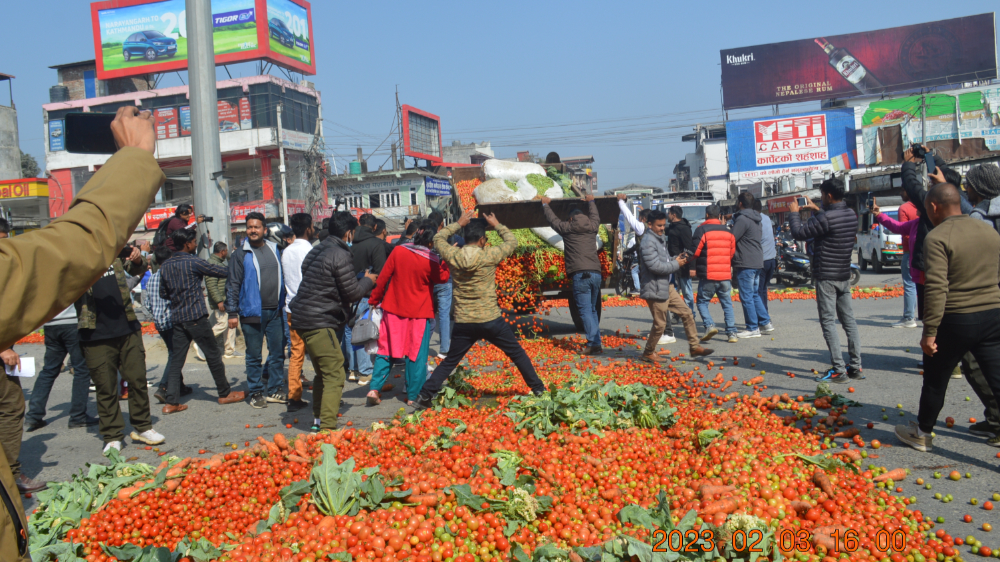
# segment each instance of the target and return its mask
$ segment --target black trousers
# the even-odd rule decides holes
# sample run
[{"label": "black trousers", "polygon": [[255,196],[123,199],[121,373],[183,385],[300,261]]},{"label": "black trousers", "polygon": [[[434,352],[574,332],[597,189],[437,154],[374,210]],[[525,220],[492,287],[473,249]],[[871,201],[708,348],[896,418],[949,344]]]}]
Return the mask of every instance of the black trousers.
[{"label": "black trousers", "polygon": [[966,353],[971,353],[978,363],[984,377],[994,396],[1000,396],[1000,308],[965,314],[946,314],[943,318],[936,337],[937,352],[932,356],[924,355],[924,377],[918,416],[918,423],[921,430],[928,433],[932,431],[943,406],[947,387],[953,371]]},{"label": "black trousers", "polygon": [[176,323],[172,329],[173,348],[170,352],[169,367],[167,374],[167,382],[166,403],[172,405],[177,405],[179,401],[179,395],[182,383],[181,374],[191,342],[196,342],[202,350],[217,388],[220,398],[229,395],[231,389],[226,377],[225,366],[222,360],[222,353],[206,315],[194,321]]},{"label": "black trousers", "polygon": [[485,340],[497,347],[507,355],[519,370],[525,382],[533,392],[544,392],[547,388],[538,376],[528,356],[518,342],[512,329],[501,317],[485,323],[454,323],[450,350],[446,357],[436,368],[421,390],[421,397],[432,398],[439,392],[448,378],[471,348],[480,340]]}]

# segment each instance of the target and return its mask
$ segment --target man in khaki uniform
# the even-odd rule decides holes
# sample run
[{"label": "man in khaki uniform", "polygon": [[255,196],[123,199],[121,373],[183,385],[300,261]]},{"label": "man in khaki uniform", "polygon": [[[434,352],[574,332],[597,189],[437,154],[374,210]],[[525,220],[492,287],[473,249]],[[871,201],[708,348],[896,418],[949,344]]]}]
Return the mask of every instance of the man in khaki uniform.
[{"label": "man in khaki uniform", "polygon": [[[136,107],[122,107],[111,126],[120,150],[102,167],[79,193],[68,212],[41,230],[0,242],[0,284],[5,290],[5,298],[0,301],[0,349],[8,349],[19,339],[47,321],[74,302],[102,275],[132,234],[165,178],[152,155],[156,147],[152,116],[148,111],[140,115]],[[30,562],[27,551],[26,519],[6,457],[0,447],[0,561]]]}]

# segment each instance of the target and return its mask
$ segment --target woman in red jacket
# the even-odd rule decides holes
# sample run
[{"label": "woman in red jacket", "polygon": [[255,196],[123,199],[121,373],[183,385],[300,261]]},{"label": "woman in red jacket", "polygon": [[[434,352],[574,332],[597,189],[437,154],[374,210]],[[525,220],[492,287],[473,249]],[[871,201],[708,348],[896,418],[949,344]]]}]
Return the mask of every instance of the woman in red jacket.
[{"label": "woman in red jacket", "polygon": [[436,223],[424,220],[410,243],[398,246],[389,256],[378,277],[377,283],[368,301],[371,308],[381,307],[383,314],[379,330],[378,353],[375,359],[370,391],[367,396],[368,405],[380,404],[380,391],[387,379],[391,366],[391,358],[405,358],[408,404],[414,404],[427,377],[427,356],[434,310],[433,286],[450,280],[447,265],[431,248],[433,238],[437,231]]}]

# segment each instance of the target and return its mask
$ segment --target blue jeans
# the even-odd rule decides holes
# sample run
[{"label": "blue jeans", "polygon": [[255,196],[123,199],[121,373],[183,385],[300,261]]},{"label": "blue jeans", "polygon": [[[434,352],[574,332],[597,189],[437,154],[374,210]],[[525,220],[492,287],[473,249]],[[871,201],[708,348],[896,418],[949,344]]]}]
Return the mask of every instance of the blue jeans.
[{"label": "blue jeans", "polygon": [[695,310],[694,298],[693,294],[692,281],[689,276],[682,276],[678,273],[673,274],[673,284],[675,288],[682,297],[685,303],[692,312]]},{"label": "blue jeans", "polygon": [[762,301],[764,309],[768,311],[768,284],[770,279],[776,270],[776,259],[770,259],[763,262],[764,266],[761,272],[761,276],[758,283],[758,293]]},{"label": "blue jeans", "polygon": [[904,293],[903,300],[904,310],[903,321],[916,320],[917,302],[916,284],[912,279],[909,267],[910,261],[910,252],[903,252],[901,262],[902,277],[904,288]]},{"label": "blue jeans", "polygon": [[433,286],[435,302],[435,316],[436,324],[435,329],[439,335],[440,339],[439,349],[438,354],[447,355],[450,349],[452,326],[450,317],[452,305],[453,289],[451,281]]},{"label": "blue jeans", "polygon": [[757,269],[738,269],[736,277],[740,295],[740,299],[744,314],[747,330],[752,331],[757,330],[771,323],[768,312],[762,301],[758,292],[761,270]]},{"label": "blue jeans", "polygon": [[[357,371],[364,376],[368,376],[372,374],[373,368],[371,356],[366,353],[363,346],[354,349],[351,343],[352,329],[346,325],[344,327],[344,336],[342,341],[344,353],[347,358],[348,369],[352,371]],[[359,301],[356,314],[356,318],[360,319],[369,309],[367,298],[363,298]]]},{"label": "blue jeans", "polygon": [[634,290],[628,292],[633,293],[638,293],[641,287],[640,283],[639,274],[639,265],[634,265],[631,270],[631,274],[634,284]]},{"label": "blue jeans", "polygon": [[697,302],[698,310],[703,320],[704,326],[706,331],[715,326],[709,310],[709,304],[712,298],[717,296],[723,309],[725,322],[725,334],[734,335],[737,331],[731,297],[731,281],[713,281],[705,279],[700,279]]},{"label": "blue jeans", "polygon": [[[265,309],[261,311],[260,324],[241,323],[246,345],[246,355],[245,360],[248,391],[252,395],[256,393],[263,392],[267,395],[282,391],[284,384],[283,353],[283,343],[284,333],[282,325],[283,317],[279,309]],[[262,382],[263,369],[262,360],[262,352],[265,337],[267,341],[268,353],[267,365],[269,374],[266,391]]]},{"label": "blue jeans", "polygon": [[53,384],[61,371],[65,357],[69,355],[74,369],[69,414],[69,421],[82,423],[88,419],[86,413],[90,375],[79,341],[77,326],[75,323],[67,325],[45,326],[45,344],[44,365],[31,391],[31,397],[25,419],[30,422],[41,421],[45,418],[47,403]]},{"label": "blue jeans", "polygon": [[594,271],[581,271],[573,274],[573,297],[583,323],[588,346],[595,348],[602,348],[600,334],[599,320],[596,310],[600,297],[601,273]]},{"label": "blue jeans", "polygon": [[[290,326],[287,319],[287,313],[282,307],[281,312],[282,321],[284,329],[281,349],[282,351],[281,372],[283,372],[284,364],[284,360],[286,356],[290,356],[291,345],[290,330]],[[263,366],[263,378],[269,379],[269,367],[270,361]]]}]

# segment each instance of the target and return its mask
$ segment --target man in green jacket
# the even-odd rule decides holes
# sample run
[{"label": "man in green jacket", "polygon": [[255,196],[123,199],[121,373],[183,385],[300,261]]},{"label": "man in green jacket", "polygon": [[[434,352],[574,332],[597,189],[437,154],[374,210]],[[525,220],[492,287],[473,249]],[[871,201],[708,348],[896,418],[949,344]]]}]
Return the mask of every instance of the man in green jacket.
[{"label": "man in green jacket", "polygon": [[994,396],[1000,396],[1000,274],[1000,236],[991,225],[961,213],[961,197],[957,188],[949,183],[939,183],[930,190],[924,202],[928,217],[934,226],[924,239],[925,287],[922,347],[924,366],[923,382],[917,423],[896,426],[895,433],[902,442],[920,451],[926,452],[932,449],[932,432],[944,403],[947,387],[953,371],[966,353],[971,353],[978,363]]},{"label": "man in green jacket", "polygon": [[[6,299],[0,300],[0,349],[8,349],[19,339],[47,321],[76,301],[104,272],[125,244],[153,200],[165,177],[153,157],[155,142],[152,115],[148,112],[140,113],[135,106],[121,107],[111,127],[120,150],[98,171],[77,195],[68,212],[41,230],[0,241],[0,286],[4,286]],[[0,447],[0,561],[31,562],[27,550],[27,523],[8,463]]]},{"label": "man in green jacket", "polygon": [[[219,343],[219,348],[224,350],[224,358],[242,357],[235,349],[236,329],[229,329],[228,314],[225,310],[226,292],[225,288],[226,278],[205,277],[205,284],[208,296],[210,316],[209,320],[213,327],[213,332]],[[228,268],[228,246],[223,242],[216,242],[213,248],[213,254],[209,256],[207,261],[211,264]]]}]

